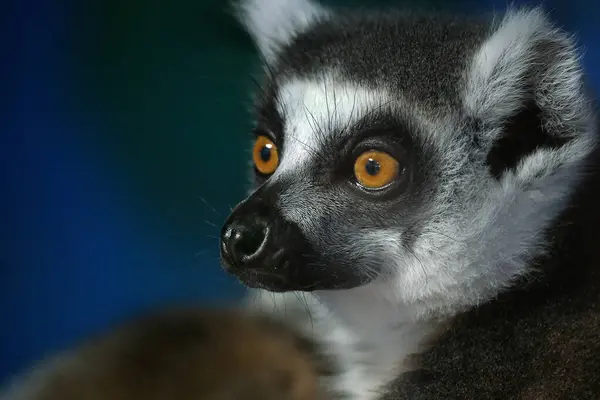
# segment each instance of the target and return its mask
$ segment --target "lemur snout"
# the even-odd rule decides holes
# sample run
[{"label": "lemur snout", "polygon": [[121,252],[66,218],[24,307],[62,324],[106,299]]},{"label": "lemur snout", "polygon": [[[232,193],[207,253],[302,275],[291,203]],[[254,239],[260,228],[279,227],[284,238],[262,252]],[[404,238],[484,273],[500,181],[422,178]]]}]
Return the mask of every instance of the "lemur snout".
[{"label": "lemur snout", "polygon": [[221,248],[223,260],[231,267],[236,268],[251,268],[259,266],[264,260],[266,246],[270,238],[270,230],[268,222],[265,218],[255,215],[250,215],[241,219],[236,219],[227,223],[223,229],[221,239]]},{"label": "lemur snout", "polygon": [[273,199],[262,191],[257,191],[254,195],[242,202],[234,209],[222,227],[220,242],[221,258],[224,269],[229,273],[235,276],[247,286],[266,289],[273,291],[304,290],[315,290],[330,275],[318,260],[318,256],[297,225],[285,219],[273,203]]}]

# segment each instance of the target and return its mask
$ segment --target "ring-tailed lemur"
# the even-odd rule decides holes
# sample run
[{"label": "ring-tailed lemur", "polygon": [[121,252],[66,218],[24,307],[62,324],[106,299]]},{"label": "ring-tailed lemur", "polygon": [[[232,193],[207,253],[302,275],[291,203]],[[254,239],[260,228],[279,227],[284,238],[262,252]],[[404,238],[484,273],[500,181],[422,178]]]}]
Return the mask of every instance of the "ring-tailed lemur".
[{"label": "ring-tailed lemur", "polygon": [[[580,56],[572,36],[558,29],[541,9],[514,9],[494,18],[382,11],[335,10],[308,0],[247,0],[239,2],[238,15],[265,61],[265,81],[257,99],[253,155],[256,184],[248,198],[236,207],[223,228],[221,252],[227,269],[251,287],[279,293],[287,311],[297,299],[296,291],[312,292],[312,317],[306,326],[337,355],[346,373],[330,384],[353,399],[505,399],[600,398],[600,276],[597,231],[597,122],[581,69]],[[265,307],[274,301],[267,295]]]},{"label": "ring-tailed lemur", "polygon": [[[337,365],[323,369],[322,384],[332,398],[356,400],[483,399],[595,399],[600,397],[600,275],[597,246],[599,188],[597,121],[591,97],[587,92],[574,38],[557,28],[540,9],[514,9],[499,17],[470,17],[397,11],[355,11],[329,8],[307,0],[241,0],[236,12],[264,58],[265,82],[257,98],[253,148],[253,187],[248,197],[233,210],[222,230],[221,251],[225,268],[255,290],[250,307],[278,316],[321,344],[300,348],[309,354],[323,348]],[[35,380],[24,380],[5,400],[39,400],[65,398],[44,396],[44,383],[57,374],[65,386],[88,358],[75,356],[35,374]],[[173,359],[163,347],[165,338],[142,326],[144,341],[132,352],[123,344],[117,355],[100,353],[100,360],[152,360]],[[125,382],[166,390],[158,364],[136,363]],[[182,361],[173,367],[189,366],[198,353],[185,351],[196,342],[187,340],[178,347]],[[187,331],[178,321],[165,337],[175,339]],[[179,400],[205,398],[205,393],[179,392]],[[169,398],[154,390],[143,400]],[[150,381],[144,373],[150,365],[156,379]],[[204,378],[207,370],[193,370]]]}]

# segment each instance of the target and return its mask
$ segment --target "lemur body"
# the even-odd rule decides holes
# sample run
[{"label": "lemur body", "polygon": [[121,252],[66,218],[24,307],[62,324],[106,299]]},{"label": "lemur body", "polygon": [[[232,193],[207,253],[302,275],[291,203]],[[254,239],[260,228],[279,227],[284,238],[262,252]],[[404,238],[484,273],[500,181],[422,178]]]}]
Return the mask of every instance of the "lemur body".
[{"label": "lemur body", "polygon": [[[257,100],[253,155],[254,183],[248,197],[233,210],[222,230],[221,250],[224,267],[252,289],[248,310],[280,318],[289,328],[282,337],[310,337],[318,346],[290,347],[290,361],[320,354],[336,362],[319,379],[319,389],[327,392],[325,399],[372,400],[465,399],[594,399],[600,397],[600,275],[596,234],[600,219],[598,123],[591,97],[587,92],[574,38],[554,26],[540,9],[509,10],[504,16],[460,17],[440,14],[332,9],[308,0],[242,0],[236,7],[238,17],[252,37],[264,61],[266,79]],[[17,391],[1,400],[44,400],[42,390]],[[298,369],[300,376],[314,377],[321,369]],[[204,393],[186,393],[178,398],[203,399]],[[220,353],[233,358],[241,348],[233,347],[231,353]],[[51,373],[67,367],[51,366]]]},{"label": "lemur body", "polygon": [[[240,219],[248,224],[267,207],[266,218],[274,222],[259,250],[261,266],[230,258],[230,271],[251,286],[279,291],[288,311],[298,297],[284,292],[304,289],[315,296],[307,329],[334,351],[346,373],[330,385],[352,399],[517,398],[596,398],[600,396],[600,289],[596,240],[598,188],[597,122],[579,63],[579,53],[571,36],[555,27],[541,9],[510,10],[504,15],[467,17],[388,10],[376,11],[335,10],[306,0],[242,0],[237,13],[262,54],[266,72],[264,90],[258,95],[256,134],[270,137],[278,151],[277,167],[267,175],[259,173],[253,193],[235,209],[226,228]],[[377,190],[351,187],[357,183],[355,160],[372,148],[386,152],[401,160],[403,171],[392,186]],[[271,294],[265,297],[265,308],[274,303]],[[277,255],[276,248],[283,248],[286,256]]]}]

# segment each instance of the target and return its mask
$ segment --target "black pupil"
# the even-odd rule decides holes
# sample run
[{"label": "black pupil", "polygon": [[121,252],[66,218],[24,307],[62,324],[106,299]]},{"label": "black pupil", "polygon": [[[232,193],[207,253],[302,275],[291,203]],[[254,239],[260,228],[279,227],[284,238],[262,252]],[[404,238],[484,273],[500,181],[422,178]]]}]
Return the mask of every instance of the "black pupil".
[{"label": "black pupil", "polygon": [[270,146],[266,145],[261,149],[260,153],[260,157],[263,162],[267,162],[270,160],[271,156],[271,150]]},{"label": "black pupil", "polygon": [[374,176],[378,174],[379,172],[381,167],[379,163],[375,160],[371,158],[367,162],[365,166],[366,171],[369,175]]}]

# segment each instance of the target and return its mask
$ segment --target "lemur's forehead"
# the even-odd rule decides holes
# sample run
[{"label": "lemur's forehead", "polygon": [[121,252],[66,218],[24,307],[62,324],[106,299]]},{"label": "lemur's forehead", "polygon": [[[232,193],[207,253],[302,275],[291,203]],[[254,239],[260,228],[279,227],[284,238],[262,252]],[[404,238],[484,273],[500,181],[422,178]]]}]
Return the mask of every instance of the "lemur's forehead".
[{"label": "lemur's forehead", "polygon": [[490,27],[488,21],[482,18],[470,18],[451,15],[432,15],[391,11],[386,13],[342,13],[331,18],[316,22],[283,47],[274,64],[274,72],[278,75],[310,77],[319,75],[324,70],[335,69],[337,74],[349,80],[377,87],[385,87],[409,100],[433,106],[457,106],[462,85],[462,79],[467,62],[488,34]]},{"label": "lemur's forehead", "polygon": [[348,135],[353,134],[352,127],[368,115],[391,103],[391,98],[386,91],[372,88],[338,78],[332,75],[322,75],[317,79],[300,78],[288,80],[280,85],[277,91],[277,110],[283,121],[283,130],[282,134],[285,145],[285,153],[279,170],[284,170],[297,167],[315,155],[324,145],[336,140],[342,141]]}]

